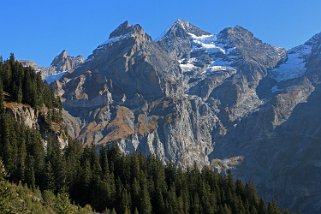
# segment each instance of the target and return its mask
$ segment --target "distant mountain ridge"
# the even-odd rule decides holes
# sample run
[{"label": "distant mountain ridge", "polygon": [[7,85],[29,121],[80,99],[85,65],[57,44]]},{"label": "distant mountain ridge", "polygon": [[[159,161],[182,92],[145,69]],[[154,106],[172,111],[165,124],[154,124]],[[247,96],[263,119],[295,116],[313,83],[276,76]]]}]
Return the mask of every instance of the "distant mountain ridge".
[{"label": "distant mountain ridge", "polygon": [[54,58],[50,66],[46,67],[38,66],[34,61],[30,60],[19,60],[19,61],[22,65],[26,67],[31,66],[36,72],[40,72],[43,79],[47,81],[49,84],[58,79],[66,72],[71,72],[78,66],[84,62],[84,58],[80,55],[76,56],[76,57],[68,55],[66,50],[63,50],[61,53]]}]

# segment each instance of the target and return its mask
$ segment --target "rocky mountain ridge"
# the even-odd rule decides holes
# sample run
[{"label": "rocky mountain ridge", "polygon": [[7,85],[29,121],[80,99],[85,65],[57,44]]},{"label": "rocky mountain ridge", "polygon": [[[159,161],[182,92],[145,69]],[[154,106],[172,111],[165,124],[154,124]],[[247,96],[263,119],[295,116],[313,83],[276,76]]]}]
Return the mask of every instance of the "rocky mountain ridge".
[{"label": "rocky mountain ridge", "polygon": [[[131,25],[126,21],[112,32],[106,42],[98,46],[83,64],[81,64],[54,84],[57,95],[61,96],[64,106],[65,122],[71,135],[86,144],[105,145],[115,141],[125,153],[136,151],[155,155],[165,163],[169,161],[187,168],[196,162],[200,166],[211,165],[213,169],[223,173],[231,170],[234,175],[247,181],[254,182],[258,185],[258,190],[269,199],[274,197],[281,202],[283,206],[308,213],[314,213],[320,211],[317,189],[312,185],[320,176],[317,169],[321,160],[316,152],[311,156],[307,155],[317,148],[320,137],[318,113],[321,57],[320,34],[315,36],[303,45],[287,50],[264,43],[243,27],[237,26],[224,29],[216,35],[205,31],[184,20],[177,20],[164,36],[157,41],[153,41],[140,25]],[[311,173],[307,183],[302,181],[308,168]]]},{"label": "rocky mountain ridge", "polygon": [[31,60],[19,60],[19,61],[24,67],[28,67],[28,66],[32,67],[35,71],[40,73],[43,79],[49,83],[49,84],[53,82],[54,80],[58,79],[66,72],[73,72],[76,67],[77,67],[84,62],[84,58],[80,55],[76,56],[76,57],[68,55],[66,50],[63,50],[61,53],[54,58],[50,66],[47,67],[39,66],[33,61]]}]

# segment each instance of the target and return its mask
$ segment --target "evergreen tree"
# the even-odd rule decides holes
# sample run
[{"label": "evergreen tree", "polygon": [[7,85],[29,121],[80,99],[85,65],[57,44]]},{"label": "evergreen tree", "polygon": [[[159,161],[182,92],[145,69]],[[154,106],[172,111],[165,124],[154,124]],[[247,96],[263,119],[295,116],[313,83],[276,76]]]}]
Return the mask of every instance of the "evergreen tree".
[{"label": "evergreen tree", "polygon": [[1,78],[0,81],[0,114],[1,116],[4,112],[4,97],[3,84]]},{"label": "evergreen tree", "polygon": [[142,196],[140,209],[140,213],[144,214],[148,214],[152,213],[152,207],[149,193],[146,185],[144,185],[142,191]]},{"label": "evergreen tree", "polygon": [[46,165],[45,174],[45,186],[44,188],[48,190],[55,191],[55,177],[52,165],[50,161],[47,161]]}]

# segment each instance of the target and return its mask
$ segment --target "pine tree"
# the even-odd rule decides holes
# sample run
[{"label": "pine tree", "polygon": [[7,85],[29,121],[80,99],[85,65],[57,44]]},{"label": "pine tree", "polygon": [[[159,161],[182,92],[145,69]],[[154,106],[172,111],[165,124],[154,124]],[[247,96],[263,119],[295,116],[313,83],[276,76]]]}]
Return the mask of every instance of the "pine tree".
[{"label": "pine tree", "polygon": [[279,214],[281,213],[278,208],[276,202],[273,200],[268,204],[267,209],[267,213],[270,214]]},{"label": "pine tree", "polygon": [[[16,176],[15,182],[24,181],[25,177],[25,164],[27,153],[26,145],[24,139],[21,138],[22,135],[21,135],[19,139],[19,140],[18,144],[19,142],[18,158],[16,166],[16,173],[15,178]],[[23,130],[19,130],[22,132],[20,133],[23,133]]]},{"label": "pine tree", "polygon": [[3,84],[1,78],[0,81],[0,118],[1,116],[4,112],[4,97]]},{"label": "pine tree", "polygon": [[72,210],[71,204],[70,204],[68,195],[64,193],[62,193],[57,195],[56,212],[59,213],[64,214],[68,214],[73,213]]},{"label": "pine tree", "polygon": [[155,211],[156,209],[158,213],[164,213],[166,212],[164,199],[162,193],[160,189],[157,189],[156,192]]},{"label": "pine tree", "polygon": [[52,165],[50,161],[47,161],[46,165],[45,174],[45,186],[44,188],[48,190],[55,191],[55,177]]},{"label": "pine tree", "polygon": [[26,165],[25,178],[26,182],[29,186],[30,188],[35,189],[36,185],[35,175],[34,164],[34,158],[32,156],[28,156],[27,159]]},{"label": "pine tree", "polygon": [[100,163],[102,171],[103,177],[104,179],[105,177],[105,179],[109,177],[109,173],[110,173],[108,160],[107,153],[105,147],[101,147],[100,150]]},{"label": "pine tree", "polygon": [[149,193],[146,185],[144,185],[142,191],[142,196],[140,209],[140,213],[144,214],[148,214],[152,213],[152,207]]}]

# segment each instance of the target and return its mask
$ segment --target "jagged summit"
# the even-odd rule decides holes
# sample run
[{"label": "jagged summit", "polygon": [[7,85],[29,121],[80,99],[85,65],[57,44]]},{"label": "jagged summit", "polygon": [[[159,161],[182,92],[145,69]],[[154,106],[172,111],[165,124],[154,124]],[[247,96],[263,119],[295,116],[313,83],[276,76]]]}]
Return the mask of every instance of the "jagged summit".
[{"label": "jagged summit", "polygon": [[64,49],[61,53],[60,55],[64,58],[67,58],[68,54],[67,56],[67,51]]},{"label": "jagged summit", "polygon": [[[111,33],[110,34],[108,40],[103,43],[97,47],[97,49],[93,51],[104,49],[110,45],[114,45],[114,43],[118,43],[121,42],[126,41],[129,39],[134,39],[135,42],[141,42],[148,41],[146,42],[152,41],[152,39],[144,30],[139,24],[131,25],[130,25],[128,21],[126,21],[121,24]],[[92,60],[92,55],[90,55],[87,60],[88,61]]]},{"label": "jagged summit", "polygon": [[179,19],[175,21],[173,25],[172,25],[164,36],[165,37],[172,37],[174,36],[183,38],[188,37],[190,37],[190,34],[193,34],[197,36],[205,35],[209,35],[211,34],[199,28],[188,21],[180,19]]},{"label": "jagged summit", "polygon": [[109,38],[112,38],[127,34],[128,33],[130,32],[131,26],[128,21],[126,21],[124,22],[117,27],[110,35]]},{"label": "jagged summit", "polygon": [[55,57],[51,64],[51,67],[55,68],[53,69],[59,72],[60,71],[69,71],[73,69],[78,65],[84,62],[84,60],[82,56],[81,55],[75,56],[77,57],[69,56],[68,55],[66,50],[63,50],[60,54]]},{"label": "jagged summit", "polygon": [[136,35],[144,35],[146,34],[143,28],[138,24],[132,25],[127,21],[126,21],[121,24],[110,34],[109,39],[113,39],[121,37],[128,37]]},{"label": "jagged summit", "polygon": [[56,66],[64,60],[67,59],[68,55],[66,50],[64,49],[63,51],[54,58],[51,64],[51,66]]},{"label": "jagged summit", "polygon": [[158,42],[159,45],[168,52],[169,52],[172,57],[179,59],[179,58],[186,57],[186,54],[190,53],[191,50],[193,37],[198,37],[211,35],[211,34],[197,27],[189,22],[184,20],[179,19],[174,22],[174,23],[168,30],[164,35]]},{"label": "jagged summit", "polygon": [[222,30],[218,35],[219,38],[223,39],[227,39],[236,40],[241,37],[245,37],[252,38],[254,37],[253,33],[241,26],[237,25],[233,27],[229,27]]},{"label": "jagged summit", "polygon": [[180,19],[177,19],[174,24],[174,26],[179,26],[184,29],[188,31],[188,29],[190,29],[193,25],[188,21]]}]

